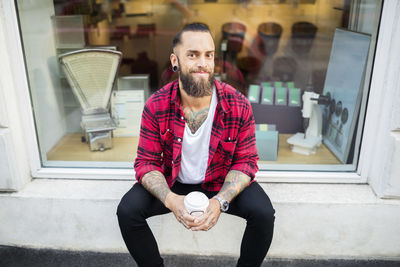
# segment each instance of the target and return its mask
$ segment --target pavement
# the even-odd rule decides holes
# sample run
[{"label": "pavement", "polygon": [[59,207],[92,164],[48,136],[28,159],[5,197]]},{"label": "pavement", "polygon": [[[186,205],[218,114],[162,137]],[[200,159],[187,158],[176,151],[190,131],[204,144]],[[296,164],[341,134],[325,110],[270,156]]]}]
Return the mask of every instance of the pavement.
[{"label": "pavement", "polygon": [[[40,249],[26,248],[7,246],[0,246],[0,267],[82,267],[116,267],[137,266],[128,253],[107,253],[83,251],[72,251],[45,249]],[[346,267],[350,266],[375,267],[400,267],[400,260],[382,259],[291,259],[269,258],[263,262],[262,267],[311,267],[316,266],[331,267]],[[165,267],[234,267],[236,263],[237,259],[232,257],[218,256],[180,255],[163,255]]]}]

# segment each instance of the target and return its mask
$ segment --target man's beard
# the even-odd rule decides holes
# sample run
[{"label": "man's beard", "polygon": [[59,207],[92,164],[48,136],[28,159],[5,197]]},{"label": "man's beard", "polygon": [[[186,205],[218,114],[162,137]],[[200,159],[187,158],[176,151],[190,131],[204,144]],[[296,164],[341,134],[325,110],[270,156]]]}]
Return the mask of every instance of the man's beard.
[{"label": "man's beard", "polygon": [[[189,70],[189,73],[185,73],[181,70],[181,66],[179,66],[180,71],[179,74],[180,79],[182,83],[183,89],[189,96],[197,98],[208,96],[212,95],[213,89],[214,77],[213,72],[206,70],[198,70],[200,69],[194,70]],[[209,78],[206,80],[202,78],[196,80],[191,73],[193,73],[197,71],[201,71],[206,72],[209,74]]]}]

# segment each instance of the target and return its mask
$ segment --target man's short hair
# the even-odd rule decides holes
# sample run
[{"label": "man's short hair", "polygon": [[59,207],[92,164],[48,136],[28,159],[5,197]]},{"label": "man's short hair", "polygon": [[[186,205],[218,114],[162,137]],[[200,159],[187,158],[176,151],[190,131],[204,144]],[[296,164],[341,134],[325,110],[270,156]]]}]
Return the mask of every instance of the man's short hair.
[{"label": "man's short hair", "polygon": [[192,31],[193,32],[207,32],[211,34],[209,27],[206,24],[202,23],[192,23],[184,26],[184,27],[180,32],[176,34],[172,42],[172,50],[179,44],[181,43],[181,37],[184,32]]}]

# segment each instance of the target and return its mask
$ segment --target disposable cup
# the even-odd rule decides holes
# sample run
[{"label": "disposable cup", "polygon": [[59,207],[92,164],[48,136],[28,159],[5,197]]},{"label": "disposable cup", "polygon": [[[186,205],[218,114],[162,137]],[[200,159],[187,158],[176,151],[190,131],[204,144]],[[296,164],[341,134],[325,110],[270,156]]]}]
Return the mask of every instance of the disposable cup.
[{"label": "disposable cup", "polygon": [[185,196],[184,200],[184,204],[189,214],[193,216],[198,216],[202,215],[205,211],[209,204],[209,200],[207,196],[203,193],[202,192],[194,191]]}]

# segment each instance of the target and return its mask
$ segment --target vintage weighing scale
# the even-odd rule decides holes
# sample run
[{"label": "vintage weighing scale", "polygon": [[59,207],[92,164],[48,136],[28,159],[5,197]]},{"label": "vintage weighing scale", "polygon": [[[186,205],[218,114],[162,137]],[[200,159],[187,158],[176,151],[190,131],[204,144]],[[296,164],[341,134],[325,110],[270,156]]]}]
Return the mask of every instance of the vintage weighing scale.
[{"label": "vintage weighing scale", "polygon": [[87,141],[91,151],[101,151],[112,148],[112,142],[111,138],[112,132],[116,127],[115,123],[111,117],[109,111],[110,98],[120,62],[122,57],[122,52],[104,49],[83,49],[59,55],[59,60],[67,78],[68,82],[72,89],[73,93],[78,100],[82,110],[82,117],[81,124],[84,134],[83,140]]}]

